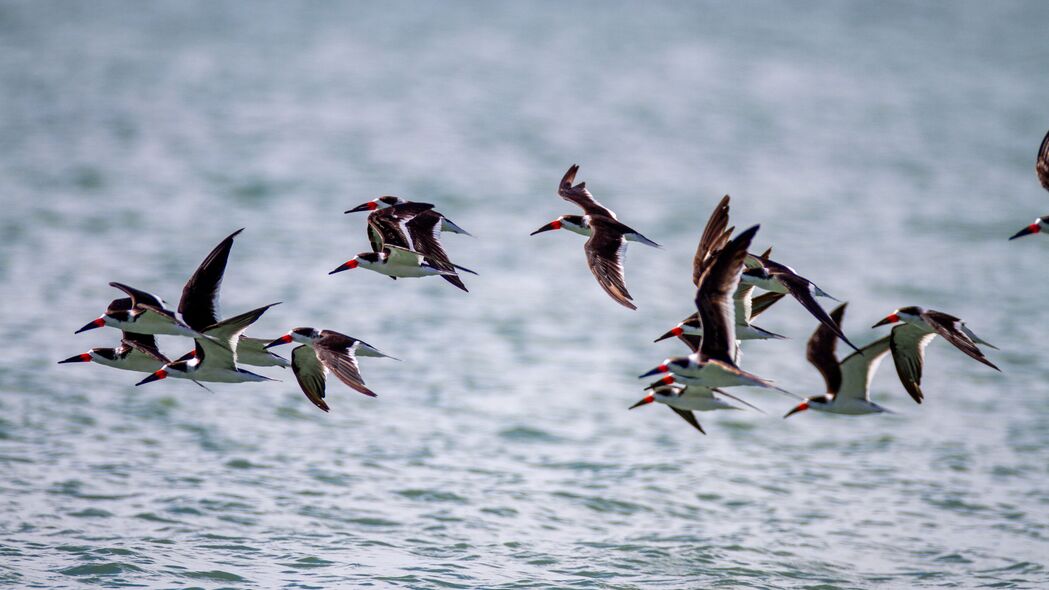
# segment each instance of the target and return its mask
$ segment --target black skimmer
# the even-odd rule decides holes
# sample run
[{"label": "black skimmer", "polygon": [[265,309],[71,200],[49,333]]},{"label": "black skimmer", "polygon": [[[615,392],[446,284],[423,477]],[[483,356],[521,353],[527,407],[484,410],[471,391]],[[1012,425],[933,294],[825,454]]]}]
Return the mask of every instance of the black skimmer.
[{"label": "black skimmer", "polygon": [[836,336],[855,350],[860,350],[851,343],[840,329],[815,299],[818,296],[834,299],[809,280],[798,274],[791,268],[765,257],[748,256],[747,261],[748,268],[743,274],[741,280],[743,284],[755,286],[773,292],[790,294],[818,320],[829,327]]},{"label": "black skimmer", "polygon": [[349,387],[365,395],[376,397],[377,394],[368,388],[360,374],[356,358],[357,352],[362,355],[390,357],[357,339],[329,330],[318,331],[312,328],[304,327],[294,329],[287,334],[271,342],[268,347],[276,346],[293,341],[303,343],[292,351],[292,368],[302,391],[311,402],[320,409],[328,413],[330,409],[325,401],[326,375],[331,372]]},{"label": "black skimmer", "polygon": [[550,230],[564,228],[589,237],[584,247],[589,267],[603,290],[616,301],[625,307],[636,310],[626,286],[623,271],[623,261],[628,241],[634,241],[659,248],[658,244],[617,220],[615,213],[595,200],[583,182],[572,186],[579,166],[573,164],[566,173],[560,183],[558,193],[562,198],[579,206],[584,212],[584,216],[563,216],[535,231],[531,235]]},{"label": "black skimmer", "polygon": [[[1049,191],[1049,133],[1048,131],[1040,146],[1036,159],[1036,174],[1042,186],[1045,190]],[[1012,236],[1010,240],[1031,234],[1049,231],[1049,215],[1038,218],[1030,225],[1021,230]]]},{"label": "black skimmer", "polygon": [[724,391],[696,385],[683,385],[675,383],[670,385],[660,385],[652,389],[651,393],[633,405],[628,409],[634,409],[654,402],[658,402],[666,405],[678,415],[700,432],[706,434],[694,414],[695,411],[736,410],[740,408],[723,400],[719,396],[730,398],[759,411],[756,407]]},{"label": "black skimmer", "polygon": [[363,341],[334,331],[324,330],[319,331],[310,327],[297,327],[280,337],[266,344],[266,349],[293,342],[311,345],[330,336],[336,337],[341,342],[348,342],[347,347],[357,356],[398,359],[379,350],[373,346]]},{"label": "black skimmer", "polygon": [[157,348],[154,336],[127,332],[123,332],[120,346],[115,348],[94,348],[84,353],[59,361],[59,364],[81,362],[93,362],[106,366],[124,370],[153,373],[169,361],[160,352]]},{"label": "black skimmer", "polygon": [[[835,351],[838,338],[829,327],[820,323],[808,341],[806,358],[823,376],[826,386],[826,394],[810,397],[787,413],[784,418],[809,409],[824,412],[849,415],[857,415],[888,412],[888,410],[870,400],[870,383],[878,367],[890,348],[890,337],[886,336],[863,347],[861,352],[852,353],[839,363]],[[843,303],[829,314],[840,327],[847,304]]]},{"label": "black skimmer", "polygon": [[105,326],[114,327],[126,332],[157,335],[178,335],[192,337],[199,336],[199,333],[177,318],[174,312],[166,308],[163,300],[157,296],[117,282],[110,282],[109,285],[125,292],[129,297],[113,301],[103,315],[74,332],[78,333]]},{"label": "black skimmer", "polygon": [[657,382],[667,385],[675,382],[712,388],[734,386],[754,386],[774,389],[793,395],[773,385],[769,381],[742,370],[736,364],[733,357],[736,345],[734,309],[731,299],[739,284],[747,249],[759,226],[754,226],[732,240],[714,256],[699,279],[695,300],[703,330],[699,350],[690,356],[669,358],[653,370],[644,373],[641,377],[662,373],[672,373]]},{"label": "black skimmer", "polygon": [[333,274],[360,267],[394,278],[410,278],[430,276],[446,276],[455,275],[453,271],[442,270],[425,261],[424,256],[418,252],[394,246],[386,246],[379,252],[367,252],[359,254],[328,273]]},{"label": "black skimmer", "polygon": [[135,385],[141,385],[169,377],[191,380],[197,382],[214,382],[231,383],[269,381],[273,379],[250,372],[237,366],[237,348],[240,337],[245,330],[275,304],[273,303],[222,321],[206,328],[200,337],[195,338],[195,351],[178,360],[168,363]]},{"label": "black skimmer", "polygon": [[[243,227],[226,237],[208,254],[188,280],[184,286],[178,309],[184,322],[198,332],[204,332],[208,327],[220,322],[220,291],[226,268],[235,237],[243,231]],[[243,365],[289,367],[288,360],[264,348],[269,339],[252,338],[241,334],[237,346],[237,363]]]},{"label": "black skimmer", "polygon": [[472,271],[454,264],[450,261],[439,241],[439,231],[437,223],[441,218],[432,211],[433,204],[412,202],[407,202],[374,210],[368,217],[368,235],[373,252],[360,254],[328,274],[332,274],[360,266],[395,278],[440,275],[460,289],[468,291],[455,270],[476,274]]},{"label": "black skimmer", "polygon": [[[383,196],[362,204],[344,212],[345,214],[367,211],[374,211],[394,206],[407,204],[412,202],[396,196]],[[450,220],[444,214],[434,211],[434,213],[440,217],[441,223],[440,230],[444,232],[455,233],[465,235],[472,235]]]},{"label": "black skimmer", "polygon": [[920,404],[924,397],[920,386],[922,375],[925,348],[932,339],[939,335],[970,357],[998,371],[998,367],[988,360],[975,344],[979,343],[995,348],[994,346],[979,338],[957,317],[934,310],[925,310],[917,305],[898,309],[877,323],[873,327],[903,322],[893,327],[890,340],[890,348],[897,371],[902,383],[915,402]]}]

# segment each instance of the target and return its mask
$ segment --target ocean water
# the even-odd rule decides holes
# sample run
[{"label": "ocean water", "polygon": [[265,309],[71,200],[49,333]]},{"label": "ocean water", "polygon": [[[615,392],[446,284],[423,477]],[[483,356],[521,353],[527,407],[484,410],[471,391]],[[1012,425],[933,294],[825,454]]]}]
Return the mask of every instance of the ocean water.
[{"label": "ocean water", "polygon": [[[10,2],[0,2],[0,283],[0,585],[15,588],[117,587],[416,588],[1043,588],[1049,585],[1049,350],[1045,342],[1048,241],[1041,236],[1005,241],[1049,206],[1033,174],[1034,153],[1049,124],[1049,7],[1040,2],[418,3]],[[918,304],[958,315],[1000,350],[988,350],[999,375],[938,340],[929,347],[921,407],[910,401],[887,361],[874,379],[873,398],[897,414],[860,417],[802,414],[783,420],[792,400],[754,389],[737,392],[766,411],[700,413],[706,437],[660,406],[627,411],[643,394],[637,375],[683,347],[653,339],[693,310],[689,263],[706,216],[726,192],[736,227],[763,224],[755,242],[849,304],[844,329],[859,344],[883,334],[868,327],[898,307]],[[95,365],[56,365],[56,361],[118,339],[111,328],[72,335],[118,294],[106,284],[118,280],[160,293],[175,306],[183,283],[213,244],[241,226],[222,291],[225,315],[281,300],[248,333],[269,338],[300,325],[342,330],[403,359],[360,361],[375,400],[331,382],[327,415],[306,402],[289,370],[261,369],[281,383],[213,385],[213,393],[173,379],[134,388],[140,376]],[[363,218],[342,211],[384,193],[429,201],[476,236],[445,236],[452,259],[479,272],[466,295],[438,279],[393,280],[360,270],[328,277],[327,272],[367,246]],[[572,162],[598,198],[665,249],[630,248],[626,278],[639,310],[620,308],[599,289],[586,268],[579,235],[529,232],[573,208],[555,195],[557,181]],[[793,301],[783,301],[759,323],[792,339],[747,344],[743,366],[805,396],[822,393],[823,382],[803,354],[815,321]],[[164,350],[180,355],[188,341],[163,337]]]}]

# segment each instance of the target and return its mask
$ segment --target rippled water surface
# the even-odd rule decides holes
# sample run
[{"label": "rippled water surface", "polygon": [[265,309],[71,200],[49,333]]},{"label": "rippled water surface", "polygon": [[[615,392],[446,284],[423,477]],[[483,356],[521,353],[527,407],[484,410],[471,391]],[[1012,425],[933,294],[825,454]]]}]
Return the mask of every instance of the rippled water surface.
[{"label": "rippled water surface", "polygon": [[[1049,208],[1032,172],[1035,148],[1049,125],[1049,8],[1043,3],[733,3],[731,9],[693,3],[147,3],[0,2],[0,337],[0,584],[15,587],[129,586],[168,587],[652,588],[741,587],[768,588],[1049,587],[1049,349],[1044,342],[1049,241],[1040,236],[1007,243],[1006,237]],[[653,339],[691,311],[689,268],[698,233],[717,198],[731,192],[735,225],[764,224],[756,241],[850,304],[845,329],[857,343],[876,338],[869,326],[897,307],[914,303],[954,313],[1002,350],[988,352],[1004,371],[996,374],[938,340],[929,349],[922,406],[912,403],[887,362],[874,380],[874,398],[898,413],[854,418],[807,413],[781,420],[792,401],[773,393],[739,390],[766,411],[703,413],[704,437],[660,406],[626,411],[642,395],[636,375],[683,348]],[[353,334],[405,360],[363,359],[362,369],[377,400],[331,383],[328,415],[306,402],[289,370],[261,369],[281,383],[212,386],[213,393],[174,379],[135,388],[136,375],[95,365],[56,365],[58,359],[117,342],[113,329],[72,335],[118,293],[106,285],[116,279],[161,293],[174,306],[186,278],[216,242],[241,226],[222,292],[226,315],[281,300],[250,332],[264,338],[304,324]],[[383,193],[430,201],[477,237],[445,236],[452,258],[478,272],[467,295],[436,279],[394,281],[362,270],[327,277],[326,272],[367,247],[363,218],[342,211]],[[631,248],[626,277],[640,309],[634,313],[609,301],[586,269],[579,237],[565,232],[527,234],[572,207],[553,194],[562,172],[574,161],[596,195],[665,249]],[[762,318],[762,326],[792,339],[747,345],[744,366],[800,394],[822,393],[823,383],[803,355],[814,320],[787,300]],[[180,355],[188,341],[164,337],[163,349]]]}]

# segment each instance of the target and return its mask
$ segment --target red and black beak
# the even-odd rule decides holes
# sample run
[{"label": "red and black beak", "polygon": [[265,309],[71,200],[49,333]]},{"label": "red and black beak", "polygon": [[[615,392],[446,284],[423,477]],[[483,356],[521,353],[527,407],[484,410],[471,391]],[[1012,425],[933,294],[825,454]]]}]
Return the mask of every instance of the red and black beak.
[{"label": "red and black beak", "polygon": [[810,405],[806,402],[803,402],[784,415],[784,419],[796,413],[808,410]]},{"label": "red and black beak", "polygon": [[58,364],[70,363],[85,362],[91,362],[93,357],[88,353],[82,353],[84,354],[77,355],[58,362]]},{"label": "red and black beak", "polygon": [[648,395],[627,409],[634,409],[641,406],[655,402],[654,401],[654,395]]},{"label": "red and black beak", "polygon": [[264,348],[267,349],[285,344],[292,342],[292,338],[291,333],[284,335],[265,345]]},{"label": "red and black beak", "polygon": [[151,374],[136,384],[138,386],[149,383],[166,378],[168,375],[166,370],[162,369]]},{"label": "red and black beak", "polygon": [[655,368],[639,376],[639,378],[643,378],[654,375],[668,372],[668,366],[665,364],[661,364]]},{"label": "red and black beak", "polygon": [[561,220],[555,220],[537,229],[529,235],[536,235],[536,234],[552,230],[556,230],[561,229],[562,225]]},{"label": "red and black beak", "polygon": [[344,212],[346,214],[358,212],[368,211],[372,211],[378,208],[378,204],[374,201],[369,201],[365,203]]},{"label": "red and black beak", "polygon": [[678,326],[667,332],[658,338],[653,341],[658,342],[669,338],[674,337],[680,336],[683,332],[683,328]]},{"label": "red and black beak", "polygon": [[894,313],[887,316],[883,319],[872,326],[874,328],[895,323],[900,321],[899,316],[895,313]]},{"label": "red and black beak", "polygon": [[353,269],[358,266],[358,262],[356,259],[352,259],[341,265],[332,271],[328,273],[330,275],[347,270]]},{"label": "red and black beak", "polygon": [[675,378],[671,375],[667,375],[662,378],[644,388],[645,391],[649,391],[654,390],[660,387],[672,385],[676,383]]},{"label": "red and black beak", "polygon": [[1015,234],[1008,239],[1011,240],[1019,238],[1028,235],[1041,232],[1040,226],[1037,222],[1026,227]]},{"label": "red and black beak", "polygon": [[105,325],[105,321],[103,317],[99,317],[86,325],[79,329],[74,332],[76,334],[97,328],[103,327]]}]

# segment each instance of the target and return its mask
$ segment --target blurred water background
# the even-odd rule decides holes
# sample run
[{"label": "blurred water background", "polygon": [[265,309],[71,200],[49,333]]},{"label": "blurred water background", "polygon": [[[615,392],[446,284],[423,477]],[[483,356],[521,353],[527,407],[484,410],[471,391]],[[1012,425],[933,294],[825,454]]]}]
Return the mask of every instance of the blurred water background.
[{"label": "blurred water background", "polygon": [[[0,584],[12,587],[144,586],[148,587],[695,588],[1046,587],[1049,583],[1049,348],[1045,342],[1048,241],[1040,235],[1009,243],[1004,239],[1049,208],[1033,174],[1034,153],[1049,124],[1049,6],[1041,2],[444,3],[8,2],[0,3],[0,337]],[[642,395],[636,375],[683,347],[651,341],[693,310],[689,263],[711,206],[730,192],[736,227],[762,223],[756,246],[775,245],[777,257],[849,303],[845,331],[860,344],[881,335],[868,327],[897,307],[915,303],[959,315],[1001,351],[987,351],[1004,372],[997,374],[938,340],[929,347],[923,406],[909,400],[888,361],[874,379],[874,399],[899,413],[855,418],[807,413],[783,420],[791,400],[761,391],[737,390],[766,411],[701,413],[705,438],[661,406],[626,411]],[[362,370],[377,400],[331,383],[328,415],[306,402],[289,371],[260,369],[282,383],[213,386],[214,394],[175,379],[134,388],[140,375],[93,365],[56,365],[62,358],[117,341],[114,329],[72,335],[119,294],[106,283],[121,280],[177,301],[184,281],[215,243],[241,226],[222,291],[225,315],[281,300],[249,333],[268,338],[300,325],[342,330],[405,360],[363,359]],[[478,271],[467,295],[436,279],[393,281],[371,272],[325,273],[366,247],[364,219],[341,211],[384,193],[432,202],[477,237],[445,236],[453,260]],[[587,271],[578,235],[528,233],[573,208],[554,194],[563,170],[577,161],[592,192],[665,250],[631,247],[626,279],[640,309],[632,313],[609,300]],[[800,394],[823,393],[822,379],[804,360],[804,344],[816,322],[793,301],[783,301],[759,322],[792,340],[747,344],[744,366]],[[163,349],[181,355],[189,341],[164,337]]]}]

